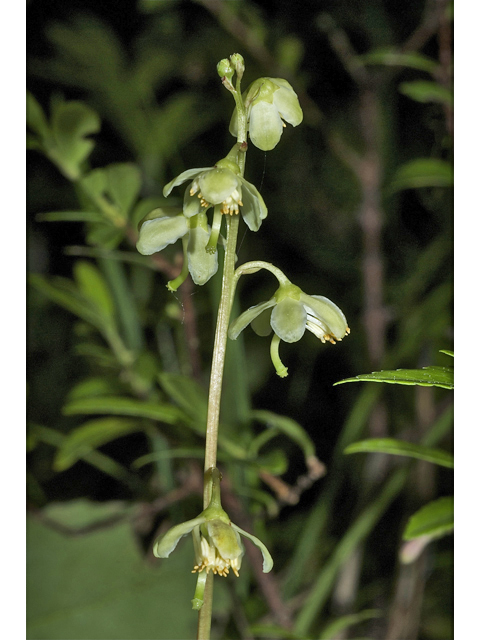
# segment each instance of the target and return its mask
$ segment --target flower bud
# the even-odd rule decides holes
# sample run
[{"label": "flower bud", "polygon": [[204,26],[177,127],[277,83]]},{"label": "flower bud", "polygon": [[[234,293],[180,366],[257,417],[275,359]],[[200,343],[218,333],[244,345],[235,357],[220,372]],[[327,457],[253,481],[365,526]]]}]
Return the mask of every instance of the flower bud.
[{"label": "flower bud", "polygon": [[217,69],[218,75],[222,78],[226,77],[231,82],[233,75],[235,71],[234,67],[230,61],[230,60],[226,58],[221,60],[217,65]]}]

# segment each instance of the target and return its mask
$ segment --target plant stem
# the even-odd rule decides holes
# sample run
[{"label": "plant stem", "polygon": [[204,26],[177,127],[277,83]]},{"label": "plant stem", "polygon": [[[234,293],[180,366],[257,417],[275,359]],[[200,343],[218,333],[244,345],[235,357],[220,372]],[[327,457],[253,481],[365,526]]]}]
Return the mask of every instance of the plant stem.
[{"label": "plant stem", "polygon": [[[236,286],[235,271],[236,248],[239,224],[239,215],[226,215],[227,233],[221,295],[216,326],[209,391],[207,419],[204,468],[205,472],[216,466],[219,420],[223,377],[229,321]],[[237,139],[238,147],[237,160],[242,176],[244,176],[247,129],[247,118],[240,91],[240,78],[237,77],[236,88],[232,92],[237,107],[238,127],[238,135]],[[197,640],[209,640],[210,636],[212,609],[213,605],[213,573],[208,573],[206,582],[202,607],[199,612],[197,635]],[[204,490],[203,499],[204,509],[208,507],[211,496],[211,488],[209,482],[204,481]]]},{"label": "plant stem", "polygon": [[[216,328],[210,383],[208,406],[205,453],[205,471],[216,466],[219,417],[222,386],[229,320],[235,288],[234,272],[235,268],[235,256],[239,222],[239,216],[228,216],[226,220],[227,224],[227,237],[221,295]],[[204,492],[204,509],[208,506],[210,498],[208,485]]]},{"label": "plant stem", "polygon": [[211,621],[213,601],[213,582],[214,574],[210,571],[207,575],[203,597],[203,605],[199,612],[197,631],[197,640],[210,640]]}]

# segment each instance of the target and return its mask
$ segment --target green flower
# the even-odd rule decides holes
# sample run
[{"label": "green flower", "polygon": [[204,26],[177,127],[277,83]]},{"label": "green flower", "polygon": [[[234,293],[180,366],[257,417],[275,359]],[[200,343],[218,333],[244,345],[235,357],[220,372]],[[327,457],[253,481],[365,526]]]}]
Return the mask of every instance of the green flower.
[{"label": "green flower", "polygon": [[290,343],[296,342],[301,339],[307,329],[320,339],[322,343],[329,342],[334,344],[350,332],[346,319],[343,313],[335,304],[325,297],[317,295],[307,295],[298,287],[288,281],[282,284],[271,299],[254,306],[245,311],[230,325],[228,333],[229,337],[235,340],[243,329],[251,323],[253,329],[258,335],[265,336],[274,331],[271,348],[271,354],[273,363],[279,376],[284,378],[287,374],[287,369],[280,360],[278,349],[280,340]]},{"label": "green flower", "polygon": [[[229,574],[230,568],[238,578],[244,551],[240,538],[240,534],[248,538],[261,550],[263,557],[263,570],[266,574],[273,568],[273,561],[270,554],[265,546],[259,539],[243,530],[232,522],[221,506],[220,495],[220,474],[217,468],[212,468],[211,472],[212,484],[212,496],[209,506],[196,518],[173,527],[163,536],[155,542],[153,550],[154,555],[159,558],[167,558],[176,547],[180,539],[191,532],[193,537],[196,564],[193,569],[193,573],[210,572],[225,577]],[[197,600],[202,599],[196,594]]]},{"label": "green flower", "polygon": [[[238,214],[241,207],[243,217],[250,230],[258,231],[268,212],[262,197],[254,185],[245,180],[240,174],[240,169],[236,163],[231,160],[224,158],[211,167],[192,169],[183,172],[164,187],[163,193],[166,198],[174,187],[178,186],[189,180],[193,179],[190,185],[185,191],[183,211],[185,217],[190,218],[214,205],[217,214]],[[215,228],[215,220],[212,227]]]},{"label": "green flower", "polygon": [[[247,112],[247,125],[251,141],[258,148],[265,151],[272,150],[279,142],[285,125],[284,120],[293,126],[299,125],[303,119],[303,113],[299,103],[297,95],[291,86],[286,80],[279,78],[260,78],[253,82],[243,95],[244,102]],[[235,108],[232,117],[229,130],[232,135],[237,136],[238,132],[237,109]]]},{"label": "green flower", "polygon": [[217,252],[207,253],[205,249],[210,237],[210,232],[205,211],[189,218],[184,217],[181,209],[172,207],[162,207],[154,210],[141,221],[139,236],[136,247],[141,254],[148,255],[161,251],[168,245],[174,243],[182,237],[184,253],[184,268],[179,277],[168,284],[169,290],[175,290],[186,278],[189,271],[195,284],[203,285],[217,272],[218,266]]}]

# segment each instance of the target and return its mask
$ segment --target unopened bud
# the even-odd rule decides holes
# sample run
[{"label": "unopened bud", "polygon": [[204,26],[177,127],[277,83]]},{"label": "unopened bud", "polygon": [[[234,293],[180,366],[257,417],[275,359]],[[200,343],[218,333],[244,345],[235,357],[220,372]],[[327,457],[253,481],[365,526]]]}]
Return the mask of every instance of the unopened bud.
[{"label": "unopened bud", "polygon": [[242,79],[245,68],[244,58],[241,54],[235,53],[230,56],[230,60],[237,74],[238,81]]},{"label": "unopened bud", "polygon": [[222,79],[227,78],[230,82],[235,72],[235,68],[231,63],[229,59],[222,59],[217,65],[217,70],[218,74]]}]

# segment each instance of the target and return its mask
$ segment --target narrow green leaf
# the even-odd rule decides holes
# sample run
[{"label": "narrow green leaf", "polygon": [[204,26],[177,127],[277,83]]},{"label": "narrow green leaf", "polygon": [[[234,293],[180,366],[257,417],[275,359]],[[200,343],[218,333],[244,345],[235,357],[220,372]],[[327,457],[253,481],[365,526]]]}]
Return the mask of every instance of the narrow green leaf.
[{"label": "narrow green leaf", "polygon": [[131,433],[142,430],[142,424],[134,420],[115,417],[108,417],[89,421],[71,431],[63,440],[56,454],[53,467],[57,471],[63,471],[71,467],[78,461],[99,447],[113,440]]},{"label": "narrow green leaf", "polygon": [[381,382],[393,384],[429,386],[435,386],[447,389],[454,389],[453,374],[453,369],[449,367],[442,367],[430,366],[420,369],[400,369],[388,371],[373,372],[369,374],[363,374],[336,382],[333,386],[349,382],[368,381]]},{"label": "narrow green leaf", "polygon": [[250,412],[253,419],[263,423],[268,427],[278,429],[278,431],[284,434],[297,444],[304,452],[305,457],[307,458],[315,455],[315,445],[310,437],[299,423],[288,417],[279,415],[273,412],[265,410],[258,410]]},{"label": "narrow green leaf", "polygon": [[408,97],[418,102],[425,103],[431,102],[445,104],[449,106],[453,105],[453,95],[451,91],[445,87],[435,82],[422,80],[417,80],[409,82],[404,82],[399,85],[399,91]]},{"label": "narrow green leaf", "polygon": [[116,381],[112,381],[109,377],[90,377],[75,384],[69,391],[68,396],[68,400],[74,400],[87,397],[112,395],[119,391],[120,384]]},{"label": "narrow green leaf", "polygon": [[453,185],[453,169],[451,164],[443,160],[431,158],[420,158],[408,162],[399,167],[394,177],[390,186],[390,192],[406,189],[426,187],[449,187]]},{"label": "narrow green leaf", "polygon": [[403,535],[403,540],[409,540],[427,535],[433,538],[441,537],[453,531],[454,525],[454,502],[453,497],[443,497],[429,503],[417,511],[409,520]]},{"label": "narrow green leaf", "polygon": [[51,134],[47,119],[41,106],[34,96],[29,92],[27,90],[26,117],[26,121],[28,126],[43,139],[45,139]]},{"label": "narrow green leaf", "polygon": [[55,222],[59,221],[74,222],[105,222],[104,216],[98,212],[92,211],[56,211],[52,212],[48,212],[37,214],[35,219],[41,222]]},{"label": "narrow green leaf", "polygon": [[[188,458],[203,459],[205,455],[205,451],[204,448],[174,448],[170,449],[167,449],[146,454],[138,458],[132,463],[132,467],[137,469],[160,460],[180,458]],[[225,457],[219,453],[219,459],[225,460]]]},{"label": "narrow green leaf", "polygon": [[427,447],[426,446],[412,443],[389,438],[382,438],[378,439],[370,439],[357,442],[350,445],[345,449],[344,453],[348,454],[364,452],[374,452],[411,457],[427,461],[449,468],[454,468],[454,458],[450,453],[440,450]]},{"label": "narrow green leaf", "polygon": [[440,350],[440,353],[443,353],[452,357],[454,357],[454,352],[449,350]]},{"label": "narrow green leaf", "polygon": [[307,635],[313,623],[318,618],[318,613],[325,604],[330,594],[340,569],[345,564],[346,560],[371,532],[382,515],[403,487],[407,476],[407,469],[403,468],[395,471],[384,483],[375,501],[369,503],[353,522],[335,547],[333,552],[325,562],[296,617],[294,631],[301,635]]},{"label": "narrow green leaf", "polygon": [[400,66],[425,71],[429,73],[434,73],[439,66],[438,62],[421,54],[414,52],[401,53],[391,49],[379,49],[363,55],[359,58],[366,64],[392,66]]},{"label": "narrow green leaf", "polygon": [[170,424],[176,424],[184,419],[184,414],[174,406],[150,402],[145,402],[131,398],[112,396],[103,396],[77,399],[67,403],[63,408],[64,415],[90,414],[106,414],[132,416],[156,420]]},{"label": "narrow green leaf", "polygon": [[208,400],[206,392],[201,386],[192,379],[186,376],[179,374],[162,372],[157,376],[163,389],[178,406],[191,418],[204,425],[206,425]]},{"label": "narrow green leaf", "polygon": [[51,300],[69,311],[80,318],[91,324],[101,331],[109,330],[111,326],[105,327],[106,320],[99,311],[99,310],[92,306],[90,302],[82,296],[72,281],[65,278],[57,277],[49,281],[39,274],[29,274],[29,283]]},{"label": "narrow green leaf", "polygon": [[306,636],[301,636],[275,624],[255,624],[250,626],[248,630],[251,636],[255,636],[255,638],[265,638],[270,639],[274,638],[280,640],[307,640]]},{"label": "narrow green leaf", "polygon": [[330,640],[346,629],[367,620],[380,617],[383,615],[381,610],[377,609],[372,610],[365,610],[360,612],[342,616],[329,623],[322,631],[319,637],[319,640]]}]

